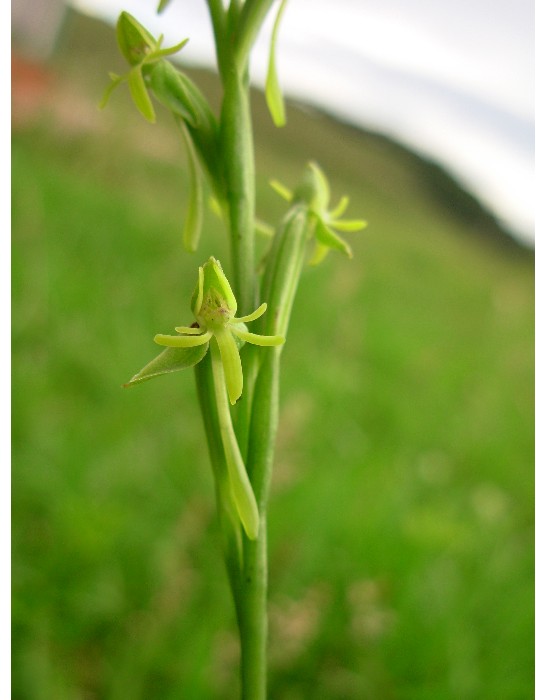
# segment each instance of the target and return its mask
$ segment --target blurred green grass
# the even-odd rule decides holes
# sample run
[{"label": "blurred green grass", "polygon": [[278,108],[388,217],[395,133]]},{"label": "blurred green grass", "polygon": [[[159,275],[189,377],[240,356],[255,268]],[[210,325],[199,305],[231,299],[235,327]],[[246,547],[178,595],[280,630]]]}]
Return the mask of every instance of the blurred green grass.
[{"label": "blurred green grass", "polygon": [[[520,700],[533,694],[533,256],[499,240],[495,224],[454,190],[447,198],[436,171],[389,143],[294,106],[286,130],[272,128],[260,98],[255,97],[260,217],[273,222],[284,208],[266,184],[274,176],[292,186],[308,158],[317,159],[333,181],[334,195],[350,194],[350,214],[369,219],[370,227],[353,238],[354,261],[331,254],[325,265],[305,272],[284,356],[281,420],[270,518],[271,697],[281,700],[465,700]],[[155,128],[142,122],[119,93],[104,114],[95,110],[109,64],[111,31],[74,19],[64,38],[55,62],[54,104],[33,121],[14,128],[12,159],[13,290],[13,698],[22,700],[236,698],[238,650],[214,517],[211,476],[190,373],[176,374],[124,392],[119,386],[155,354],[152,335],[186,321],[197,265],[213,253],[225,263],[229,256],[220,223],[208,213],[200,252],[189,258],[179,247],[187,179],[183,152],[170,122],[161,114]],[[210,76],[198,77],[215,94]]]}]

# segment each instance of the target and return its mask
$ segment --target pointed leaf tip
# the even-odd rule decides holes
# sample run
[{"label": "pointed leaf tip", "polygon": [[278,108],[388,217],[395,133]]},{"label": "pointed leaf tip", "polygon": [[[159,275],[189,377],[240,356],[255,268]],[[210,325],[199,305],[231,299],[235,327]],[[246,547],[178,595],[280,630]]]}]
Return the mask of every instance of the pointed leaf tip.
[{"label": "pointed leaf tip", "polygon": [[193,366],[202,360],[206,354],[208,349],[208,344],[186,348],[167,348],[153,359],[126,383],[121,386],[127,388],[136,385],[160,375],[177,371]]},{"label": "pointed leaf tip", "polygon": [[284,9],[286,5],[286,0],[282,0],[274,25],[271,39],[268,69],[265,88],[265,95],[268,107],[274,123],[278,127],[283,127],[286,123],[286,114],[285,105],[281,90],[276,67],[276,48],[277,36]]}]

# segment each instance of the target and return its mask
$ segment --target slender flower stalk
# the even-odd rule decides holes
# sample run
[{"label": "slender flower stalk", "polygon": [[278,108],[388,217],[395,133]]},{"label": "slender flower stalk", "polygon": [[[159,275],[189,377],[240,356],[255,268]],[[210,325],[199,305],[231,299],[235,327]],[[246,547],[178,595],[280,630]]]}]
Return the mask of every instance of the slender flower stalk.
[{"label": "slender flower stalk", "polygon": [[[299,281],[307,259],[317,265],[331,248],[351,257],[351,249],[338,232],[356,231],[367,225],[361,220],[341,220],[349,200],[344,197],[334,209],[329,208],[330,188],[323,171],[311,162],[294,192],[275,179],[271,185],[290,205],[281,223],[273,228],[255,220],[256,184],[248,68],[250,51],[274,0],[208,0],[223,93],[220,115],[217,119],[197,85],[167,59],[186,45],[186,40],[170,48],[163,48],[163,37],[156,39],[128,13],[121,13],[117,26],[118,45],[130,68],[123,76],[112,74],[102,105],[119,85],[126,83],[138,111],[150,123],[157,119],[152,99],[170,111],[179,127],[186,151],[191,187],[183,234],[185,250],[194,254],[203,228],[204,190],[209,185],[215,206],[228,225],[233,286],[214,257],[199,267],[191,304],[193,323],[175,328],[175,334],[156,334],[153,340],[164,349],[123,386],[135,386],[155,377],[194,367],[198,396],[214,477],[217,509],[224,558],[236,612],[241,644],[242,700],[265,700],[267,696],[267,595],[268,575],[266,529],[268,500],[279,411],[280,362]],[[281,0],[273,27],[265,94],[275,125],[283,126],[286,116],[276,71],[275,50],[277,36],[286,0]],[[255,250],[256,230],[273,236],[260,273]],[[159,13],[171,0],[160,0]]]}]

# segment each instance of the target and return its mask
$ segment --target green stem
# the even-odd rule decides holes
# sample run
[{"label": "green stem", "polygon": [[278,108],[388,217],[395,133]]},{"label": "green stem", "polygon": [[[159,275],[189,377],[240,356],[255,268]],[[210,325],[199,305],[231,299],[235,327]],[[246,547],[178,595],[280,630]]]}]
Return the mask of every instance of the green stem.
[{"label": "green stem", "polygon": [[[258,505],[260,522],[258,538],[254,541],[243,540],[244,567],[239,605],[239,619],[242,649],[242,700],[263,700],[266,696],[266,664],[267,618],[266,614],[268,581],[266,515],[279,413],[279,383],[281,347],[263,349],[252,408],[247,461],[248,472]],[[265,332],[271,334],[286,334],[291,311],[300,275],[303,265],[308,229],[307,215],[303,207],[296,206],[285,219],[276,236],[266,270],[262,296],[269,301],[265,324]]]},{"label": "green stem", "polygon": [[[248,80],[246,69],[241,70],[233,63],[223,77],[224,91],[221,119],[221,143],[227,192],[228,212],[235,290],[238,306],[242,313],[248,313],[257,306],[257,285],[255,273],[255,169]],[[238,441],[243,455],[246,460],[250,412],[254,388],[257,348],[245,347],[242,353],[244,376],[244,392],[235,412],[235,424]]]},{"label": "green stem", "polygon": [[[243,567],[240,586],[236,595],[242,654],[241,668],[243,700],[266,700],[267,586],[266,507],[278,418],[280,348],[267,348],[260,352],[246,348],[242,354],[245,378],[243,394],[238,407],[237,426],[239,443],[232,428],[218,347],[212,342],[211,350],[215,397],[221,443],[227,461],[232,489],[232,478],[242,471],[230,468],[230,464],[240,465],[245,456],[258,509],[259,524],[257,539],[243,538]],[[248,58],[250,50],[273,0],[247,0],[238,13],[239,2],[231,1],[225,21],[226,39],[223,47],[224,22],[221,15],[221,4],[216,0],[209,0],[218,48],[218,57],[224,90],[220,128],[220,144],[227,197],[234,284],[238,307],[244,315],[257,307],[257,292],[255,272],[255,173],[248,76]],[[274,241],[274,251],[266,273],[268,301],[273,307],[265,323],[285,333],[302,263],[305,243],[306,215],[303,211],[287,222]],[[260,356],[262,364],[257,378]]]},{"label": "green stem", "polygon": [[221,0],[207,0],[207,4],[209,9],[215,42],[219,70],[221,75],[225,72],[227,59],[225,43],[226,33],[226,22],[225,11]]},{"label": "green stem", "polygon": [[241,646],[241,662],[242,700],[266,700],[267,661],[266,657],[267,645],[267,610],[266,605],[267,591],[266,515],[264,511],[259,517],[259,532],[256,540],[244,540],[244,558],[242,582],[239,601],[239,627]]},{"label": "green stem", "polygon": [[275,0],[246,0],[240,18],[237,34],[235,49],[235,53],[236,61],[238,66],[244,65],[247,61],[251,49],[257,37],[261,26],[267,14]]},{"label": "green stem", "polygon": [[234,285],[238,306],[242,313],[248,313],[255,308],[256,302],[255,267],[255,173],[253,143],[247,71],[239,71],[236,65],[231,65],[224,78],[224,93],[221,117],[221,144],[229,210],[229,221],[231,241],[231,251],[234,275]]},{"label": "green stem", "polygon": [[[255,176],[253,143],[247,74],[246,68],[240,70],[235,63],[224,77],[224,94],[221,118],[221,142],[227,191],[232,256],[235,286],[238,308],[247,313],[256,308],[257,294],[255,272]],[[252,569],[244,560],[244,569],[238,604],[238,617],[242,656],[241,660],[242,700],[266,700],[266,640],[267,636],[265,583],[266,577],[265,522],[264,517],[260,520],[257,540],[243,539],[243,545],[256,553],[252,561],[261,561],[261,567]],[[244,391],[238,407],[237,426],[240,443],[244,456],[247,442],[250,409],[253,392],[253,372],[255,351],[247,349],[243,354],[245,377]],[[261,590],[260,595],[251,596],[252,588]],[[252,562],[251,555],[247,562]]]}]

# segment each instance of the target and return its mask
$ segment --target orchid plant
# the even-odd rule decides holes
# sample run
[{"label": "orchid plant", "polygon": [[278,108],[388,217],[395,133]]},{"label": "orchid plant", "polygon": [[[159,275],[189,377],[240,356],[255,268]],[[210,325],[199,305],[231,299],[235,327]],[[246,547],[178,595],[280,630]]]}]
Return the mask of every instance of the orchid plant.
[{"label": "orchid plant", "polygon": [[[346,196],[333,209],[329,208],[330,186],[319,165],[310,162],[294,192],[274,179],[272,186],[290,204],[285,216],[273,230],[269,249],[259,266],[255,249],[255,234],[260,225],[255,216],[255,175],[248,74],[248,57],[262,24],[276,0],[230,0],[226,8],[221,0],[207,0],[212,23],[223,95],[219,116],[215,115],[197,85],[168,59],[186,45],[187,39],[169,48],[163,48],[163,36],[157,39],[130,14],[122,12],[117,23],[117,43],[130,68],[124,75],[109,74],[111,81],[103,97],[102,107],[116,88],[126,82],[137,110],[149,123],[156,120],[153,98],[173,114],[186,148],[191,189],[183,236],[185,250],[195,254],[203,226],[205,178],[211,190],[212,201],[225,221],[229,234],[234,290],[215,256],[199,267],[191,304],[194,319],[190,326],[177,326],[174,334],[156,334],[154,341],[165,348],[123,386],[131,387],[161,375],[193,367],[215,483],[216,500],[224,557],[236,612],[241,645],[242,700],[264,700],[266,696],[267,583],[266,514],[278,418],[280,360],[298,284],[306,262],[320,264],[331,248],[351,257],[351,248],[338,232],[361,230],[365,221],[340,219],[349,202]],[[281,0],[273,27],[266,86],[267,103],[276,126],[284,126],[286,115],[276,71],[275,51],[277,34],[286,0]],[[162,12],[169,0],[161,0],[158,10]],[[238,308],[247,314],[237,317]]]}]

